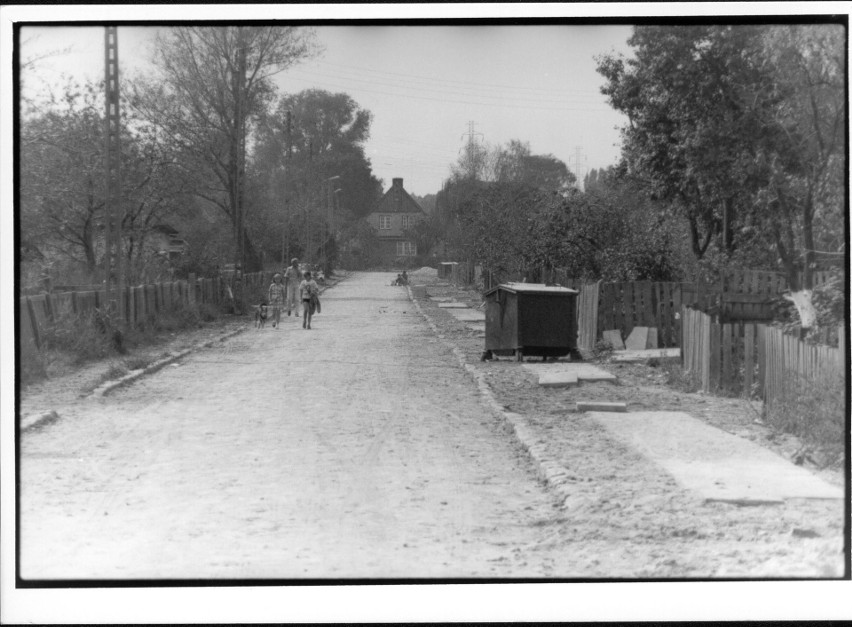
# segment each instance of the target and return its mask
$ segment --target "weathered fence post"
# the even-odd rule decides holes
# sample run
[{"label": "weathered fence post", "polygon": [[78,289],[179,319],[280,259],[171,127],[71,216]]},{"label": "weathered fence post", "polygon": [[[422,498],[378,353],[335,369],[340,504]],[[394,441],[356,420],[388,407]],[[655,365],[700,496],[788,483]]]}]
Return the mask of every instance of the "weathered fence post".
[{"label": "weathered fence post", "polygon": [[127,320],[130,328],[134,328],[136,323],[135,289],[129,285],[126,286],[127,302]]},{"label": "weathered fence post", "polygon": [[708,348],[710,353],[710,388],[706,391],[713,392],[719,388],[721,377],[721,335],[722,325],[718,323],[714,324],[708,315],[708,323],[710,327],[710,344]]},{"label": "weathered fence post", "polygon": [[55,323],[55,311],[53,302],[50,293],[44,293],[45,310],[48,320]]},{"label": "weathered fence post", "polygon": [[731,384],[734,367],[733,364],[734,359],[732,338],[733,334],[733,329],[731,323],[721,324],[721,353],[720,357],[721,363],[720,387],[726,387]]},{"label": "weathered fence post", "polygon": [[42,341],[41,332],[31,299],[29,297],[25,297],[26,305],[31,323],[32,333],[36,348],[40,349],[42,346]]},{"label": "weathered fence post", "polygon": [[757,382],[759,395],[765,399],[766,391],[766,329],[765,325],[760,324],[756,326],[757,358],[758,373]]},{"label": "weathered fence post", "polygon": [[744,397],[749,398],[751,394],[751,389],[753,384],[754,362],[755,324],[746,324],[744,331]]}]

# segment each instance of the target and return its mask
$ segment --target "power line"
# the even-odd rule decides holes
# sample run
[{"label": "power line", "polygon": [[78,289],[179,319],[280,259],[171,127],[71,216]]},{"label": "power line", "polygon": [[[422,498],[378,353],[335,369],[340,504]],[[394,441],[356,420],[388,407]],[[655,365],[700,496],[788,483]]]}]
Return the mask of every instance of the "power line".
[{"label": "power line", "polygon": [[[406,94],[376,90],[360,87],[355,88],[363,93],[425,101],[436,102],[447,104],[463,104],[475,106],[485,106],[512,109],[518,109],[540,111],[564,112],[568,111],[598,113],[602,111],[612,111],[608,105],[595,108],[580,108],[567,106],[555,107],[541,107],[533,105],[517,104],[517,105],[505,102],[475,102],[467,100],[461,100],[444,97],[417,96]],[[325,83],[336,89],[349,90],[350,86],[331,83]],[[303,79],[309,86],[316,86],[317,82]]]},{"label": "power line", "polygon": [[[604,100],[602,95],[584,95],[565,92],[561,93],[556,89],[542,90],[538,93],[523,94],[524,88],[518,88],[508,87],[499,89],[496,94],[484,92],[474,84],[455,86],[448,84],[456,81],[446,81],[433,85],[426,85],[402,79],[385,80],[368,77],[353,77],[351,73],[339,74],[331,74],[314,71],[310,71],[310,76],[318,76],[372,85],[399,87],[421,91],[429,91],[444,94],[452,94],[464,97],[495,98],[504,98],[508,96],[518,100],[524,100],[536,102],[559,103],[569,100],[580,100],[579,104],[591,104],[581,100],[588,99],[597,102]],[[295,72],[308,72],[308,70],[296,67]]]},{"label": "power line", "polygon": [[[337,64],[322,60],[318,60],[318,63],[334,68],[343,68],[348,74],[353,70],[360,73],[372,74],[380,76],[383,75],[408,79],[436,82],[442,84],[451,83],[478,88],[487,89],[503,90],[507,89],[516,90],[525,90],[551,94],[559,90],[558,89],[549,87],[545,88],[527,87],[519,86],[516,84],[509,85],[503,84],[481,83],[466,81],[461,81],[444,78],[437,78],[398,72],[374,70],[358,66],[343,64]],[[571,92],[580,95],[587,94],[596,96],[600,96],[599,92],[595,91],[579,90],[575,90]]]}]

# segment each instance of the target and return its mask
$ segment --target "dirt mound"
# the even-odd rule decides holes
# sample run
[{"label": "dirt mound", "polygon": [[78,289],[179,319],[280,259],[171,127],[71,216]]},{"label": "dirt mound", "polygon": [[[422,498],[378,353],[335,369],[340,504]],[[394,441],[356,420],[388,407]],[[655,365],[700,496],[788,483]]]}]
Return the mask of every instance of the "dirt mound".
[{"label": "dirt mound", "polygon": [[428,276],[437,276],[437,269],[425,266],[418,269],[414,270],[410,273],[411,275]]}]

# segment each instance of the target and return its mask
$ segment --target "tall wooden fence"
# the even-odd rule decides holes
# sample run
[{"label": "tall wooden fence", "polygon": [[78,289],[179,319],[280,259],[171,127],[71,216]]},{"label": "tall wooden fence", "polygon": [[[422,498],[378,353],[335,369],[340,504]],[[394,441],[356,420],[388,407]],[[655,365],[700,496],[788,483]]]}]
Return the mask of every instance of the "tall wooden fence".
[{"label": "tall wooden fence", "polygon": [[682,303],[679,283],[640,281],[637,282],[618,282],[602,283],[600,287],[597,324],[600,333],[606,330],[619,330],[624,338],[628,337],[635,327],[657,327],[659,347],[670,347],[679,345],[680,322],[677,314]]},{"label": "tall wooden fence", "polygon": [[692,282],[685,282],[680,284],[682,304],[706,311],[713,311],[727,321],[751,321],[768,320],[773,317],[771,301],[787,289],[787,281],[785,275],[775,272],[753,271],[727,271],[718,281],[706,282],[699,278]]},{"label": "tall wooden fence", "polygon": [[837,348],[805,343],[792,336],[784,334],[780,329],[759,323],[715,323],[711,316],[699,311],[684,307],[682,311],[682,352],[683,368],[697,377],[702,391],[711,393],[718,392],[763,398],[770,406],[795,379],[818,380],[835,373],[845,373],[845,329],[839,329],[840,342]]},{"label": "tall wooden fence", "polygon": [[571,289],[580,289],[577,298],[577,312],[578,348],[582,351],[592,351],[597,341],[598,317],[600,282],[576,286]]},{"label": "tall wooden fence", "polygon": [[[742,323],[772,319],[771,301],[786,289],[787,282],[782,274],[756,271],[728,272],[723,281],[713,284],[650,281],[585,283],[567,277],[564,272],[557,269],[547,275],[549,281],[579,290],[581,295],[578,301],[578,323],[580,331],[580,349],[590,350],[606,330],[618,330],[626,339],[636,326],[656,327],[659,347],[681,347],[682,323],[680,313],[682,306],[688,306],[714,312],[726,321]],[[821,281],[827,280],[828,273],[821,273],[817,278]],[[737,327],[742,336],[745,331]],[[596,310],[596,316],[589,315]]]},{"label": "tall wooden fence", "polygon": [[810,381],[831,380],[831,376],[841,373],[844,377],[847,372],[845,354],[845,329],[840,330],[838,348],[804,343],[789,335],[785,335],[780,329],[768,327],[763,331],[765,374],[763,381],[763,396],[767,405],[771,406],[775,400],[782,397],[785,390],[796,389],[794,384],[803,380]]},{"label": "tall wooden fence", "polygon": [[[191,274],[189,279],[126,287],[119,300],[128,324],[134,327],[144,324],[160,314],[176,310],[190,303],[207,303],[218,306],[228,299],[227,284],[223,278],[198,278]],[[86,314],[107,304],[105,289],[57,292],[19,298],[19,342],[22,350],[42,349],[45,334],[50,326],[66,319]]]}]

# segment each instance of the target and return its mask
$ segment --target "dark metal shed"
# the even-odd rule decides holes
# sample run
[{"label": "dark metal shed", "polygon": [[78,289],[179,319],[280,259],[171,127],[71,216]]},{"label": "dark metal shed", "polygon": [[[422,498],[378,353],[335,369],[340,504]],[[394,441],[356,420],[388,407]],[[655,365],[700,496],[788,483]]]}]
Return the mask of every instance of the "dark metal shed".
[{"label": "dark metal shed", "polygon": [[576,300],[578,291],[563,287],[528,283],[509,283],[499,285],[486,292],[486,349],[483,359],[489,358],[493,354],[515,354],[520,362],[526,356],[558,357],[569,354],[579,359],[577,348],[577,325]]}]

